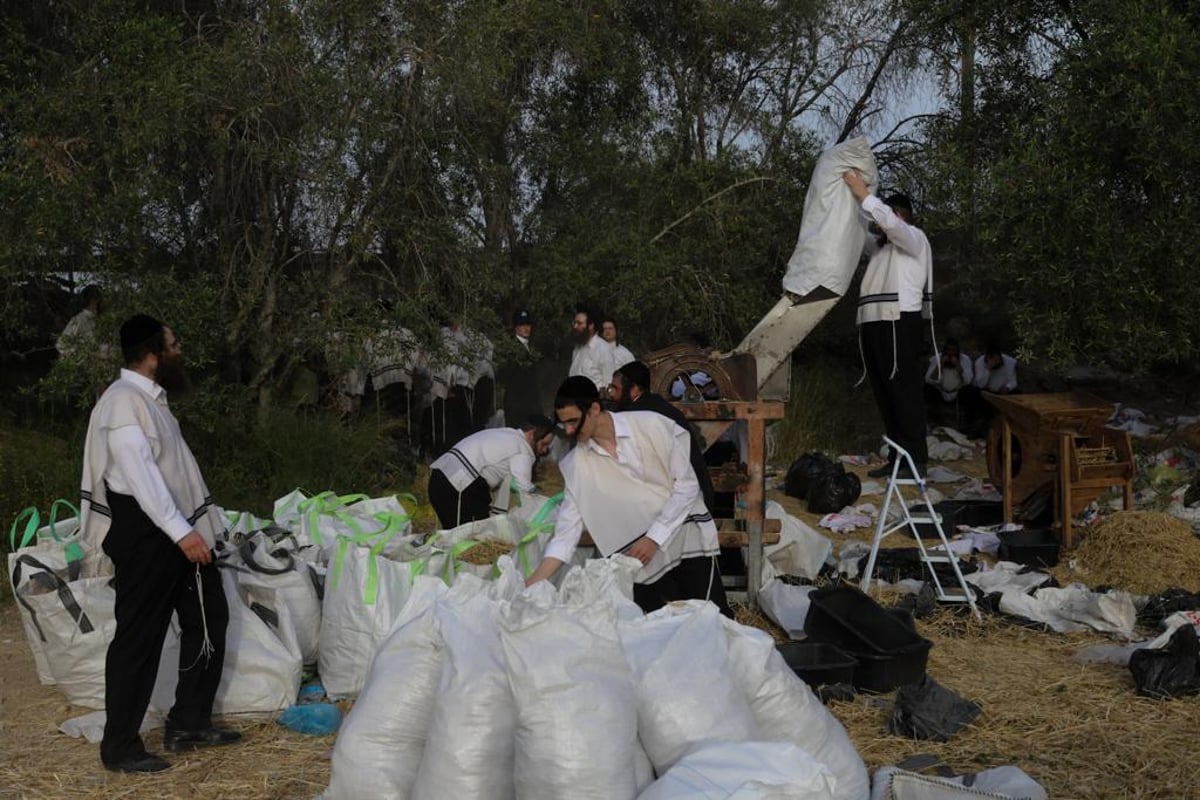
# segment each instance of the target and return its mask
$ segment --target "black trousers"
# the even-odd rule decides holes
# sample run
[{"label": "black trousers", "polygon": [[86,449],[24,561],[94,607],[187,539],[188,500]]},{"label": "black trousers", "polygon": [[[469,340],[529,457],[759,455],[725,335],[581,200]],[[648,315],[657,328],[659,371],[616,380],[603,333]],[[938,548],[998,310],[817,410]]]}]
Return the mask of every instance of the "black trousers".
[{"label": "black trousers", "polygon": [[[114,564],[116,632],[107,652],[105,679],[106,724],[101,745],[101,758],[107,765],[138,756],[146,752],[139,733],[155,684],[164,641],[174,612],[178,615],[181,632],[179,675],[174,704],[166,721],[170,727],[191,730],[211,727],[211,713],[223,669],[228,611],[220,574],[214,565],[199,566],[189,562],[177,544],[151,522],[132,497],[108,491],[107,495],[113,521],[102,547]],[[214,651],[202,655],[206,634]]]},{"label": "black trousers", "polygon": [[[920,357],[923,323],[920,312],[903,312],[898,321],[868,322],[859,327],[866,370],[887,436],[909,452],[915,462],[923,465],[928,459],[926,440],[926,412],[923,394],[923,375]],[[891,452],[889,459],[894,461],[896,454]]]},{"label": "black trousers", "polygon": [[719,569],[715,557],[701,556],[681,560],[678,565],[652,584],[633,584],[634,601],[647,614],[677,600],[698,599],[707,598],[717,606],[721,613],[730,618],[734,616],[728,604]]},{"label": "black trousers", "polygon": [[[472,431],[484,430],[495,412],[495,380],[490,377],[482,377],[474,386],[472,401]],[[519,425],[523,420],[506,423],[511,426]]]},{"label": "black trousers", "polygon": [[489,518],[491,504],[491,493],[486,481],[478,477],[460,493],[453,486],[439,468],[430,471],[428,487],[428,496],[443,529],[449,529],[465,523]]},{"label": "black trousers", "polygon": [[441,455],[472,432],[471,406],[467,402],[465,387],[457,386],[447,399],[435,398],[431,407],[425,410],[422,416],[422,443],[426,456],[432,460]]}]

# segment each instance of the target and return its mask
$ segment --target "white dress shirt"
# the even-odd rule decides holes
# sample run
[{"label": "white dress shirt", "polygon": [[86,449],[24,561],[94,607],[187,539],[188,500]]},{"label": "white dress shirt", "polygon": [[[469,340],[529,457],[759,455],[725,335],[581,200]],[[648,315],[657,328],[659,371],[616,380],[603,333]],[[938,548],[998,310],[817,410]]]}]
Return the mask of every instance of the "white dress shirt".
[{"label": "white dress shirt", "polygon": [[[141,509],[156,526],[168,534],[176,543],[194,529],[177,506],[151,451],[150,443],[140,425],[129,425],[110,430],[107,435],[109,452],[111,459],[104,477],[110,490],[134,497]],[[126,369],[121,369],[121,378],[132,383],[151,397],[154,402],[167,407],[166,391],[155,382],[139,373]]]},{"label": "white dress shirt", "polygon": [[636,358],[628,348],[618,343],[611,343],[613,358],[613,368],[614,372],[623,366],[636,360]]},{"label": "white dress shirt", "polygon": [[1003,353],[1001,366],[994,370],[990,370],[986,364],[986,355],[977,358],[974,365],[974,385],[983,390],[994,392],[1004,391],[1011,392],[1017,389],[1016,358]]},{"label": "white dress shirt", "polygon": [[[676,425],[669,460],[672,483],[671,492],[658,516],[644,534],[662,547],[683,524],[701,490],[690,460],[691,434]],[[583,529],[583,519],[569,491],[561,504],[556,522],[554,536],[546,548],[544,556],[568,563],[577,546]],[[629,426],[621,413],[611,413],[617,440],[617,462],[626,473],[638,480],[645,480],[644,469]],[[592,452],[611,458],[610,454],[592,439],[579,446],[591,448]],[[596,491],[604,491],[603,487],[597,487]]]},{"label": "white dress shirt", "polygon": [[612,347],[599,336],[593,334],[586,344],[575,347],[573,354],[568,377],[579,375],[589,378],[599,390],[603,391],[611,382],[614,370]]},{"label": "white dress shirt", "polygon": [[962,387],[972,385],[974,372],[970,358],[960,354],[958,361],[958,370],[942,367],[939,376],[939,368],[940,358],[936,354],[931,357],[925,377],[925,383],[937,387],[944,401],[949,403],[955,400],[959,391]]}]

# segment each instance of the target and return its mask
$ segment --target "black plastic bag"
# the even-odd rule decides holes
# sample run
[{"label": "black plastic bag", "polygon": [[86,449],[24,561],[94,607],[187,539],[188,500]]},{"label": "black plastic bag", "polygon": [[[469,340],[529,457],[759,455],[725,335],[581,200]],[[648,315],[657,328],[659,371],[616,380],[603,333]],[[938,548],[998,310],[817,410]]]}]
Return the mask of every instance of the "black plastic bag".
[{"label": "black plastic bag", "polygon": [[1200,644],[1193,626],[1185,624],[1178,628],[1164,647],[1159,649],[1146,648],[1134,651],[1130,659],[1129,665],[1139,696],[1163,699],[1200,694]]},{"label": "black plastic bag", "polygon": [[1147,603],[1138,612],[1138,622],[1143,625],[1152,626],[1157,625],[1163,618],[1178,611],[1193,610],[1200,609],[1200,594],[1190,593],[1181,588],[1172,587],[1159,594],[1149,597]]},{"label": "black plastic bag", "polygon": [[843,508],[856,502],[861,493],[861,482],[857,475],[847,472],[839,463],[837,472],[828,472],[811,480],[806,497],[809,511],[813,513],[829,513],[839,511]]},{"label": "black plastic bag", "polygon": [[926,675],[921,683],[902,686],[897,692],[892,716],[886,728],[891,734],[924,740],[945,741],[974,720],[981,712],[980,706],[943,687]]},{"label": "black plastic bag", "polygon": [[812,480],[829,472],[844,471],[840,464],[836,463],[824,454],[817,452],[802,454],[789,468],[785,480],[785,494],[801,499],[806,499]]}]

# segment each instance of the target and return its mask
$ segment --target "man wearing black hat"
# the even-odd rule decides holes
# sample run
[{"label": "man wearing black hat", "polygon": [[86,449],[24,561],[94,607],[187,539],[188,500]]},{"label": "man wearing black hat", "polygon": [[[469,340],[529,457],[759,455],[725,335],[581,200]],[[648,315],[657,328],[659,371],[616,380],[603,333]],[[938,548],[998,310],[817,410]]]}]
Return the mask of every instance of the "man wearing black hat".
[{"label": "man wearing black hat", "polygon": [[554,433],[554,423],[547,417],[536,415],[530,417],[517,428],[510,427],[486,429],[467,436],[432,463],[428,487],[429,499],[444,530],[469,522],[485,519],[493,512],[500,513],[507,511],[512,486],[522,493],[533,493],[532,473],[536,458],[546,453]]},{"label": "man wearing black hat", "polygon": [[542,415],[539,381],[538,356],[530,343],[533,321],[529,311],[522,309],[513,314],[513,339],[508,341],[503,349],[505,361],[498,374],[498,381],[503,391],[503,407],[507,425],[516,425],[533,415]]},{"label": "man wearing black hat", "polygon": [[167,403],[167,395],[183,396],[191,389],[174,331],[149,316],[136,314],[120,327],[120,340],[126,366],[99,399],[91,415],[85,447],[82,481],[82,526],[84,540],[93,551],[101,546],[115,566],[116,630],[107,653],[105,669],[106,722],[100,750],[105,767],[123,772],[158,772],[170,765],[146,750],[138,733],[157,678],[160,655],[172,616],[177,613],[181,630],[179,675],[174,704],[167,717],[164,745],[171,752],[231,743],[241,734],[213,726],[211,714],[223,667],[228,610],[220,576],[212,562],[215,540],[225,531],[220,511],[213,503],[196,462]]},{"label": "man wearing black hat", "polygon": [[[905,195],[895,194],[883,201],[871,194],[861,174],[850,169],[842,177],[872,224],[875,248],[861,283],[857,317],[864,365],[888,436],[910,454],[921,476],[927,460],[926,425],[921,358],[923,318],[932,320],[932,259],[930,243],[922,230],[914,225],[912,201]],[[889,464],[867,473],[873,477],[889,476],[898,453],[889,452]],[[901,477],[911,477],[905,462],[901,466]]]}]

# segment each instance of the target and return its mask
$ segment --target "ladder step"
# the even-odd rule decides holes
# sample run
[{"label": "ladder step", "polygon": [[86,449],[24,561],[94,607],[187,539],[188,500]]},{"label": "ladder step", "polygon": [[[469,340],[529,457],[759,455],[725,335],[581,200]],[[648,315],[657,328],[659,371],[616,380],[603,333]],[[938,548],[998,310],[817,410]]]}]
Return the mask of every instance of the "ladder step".
[{"label": "ladder step", "polygon": [[940,524],[944,519],[939,515],[910,515],[909,519],[914,523],[921,524]]},{"label": "ladder step", "polygon": [[958,560],[956,556],[946,555],[936,555],[931,554],[924,556],[923,560],[927,563],[933,564],[938,563],[954,563]]},{"label": "ladder step", "polygon": [[943,602],[966,603],[971,602],[971,598],[964,595],[947,595],[943,594],[938,596],[937,599]]}]

